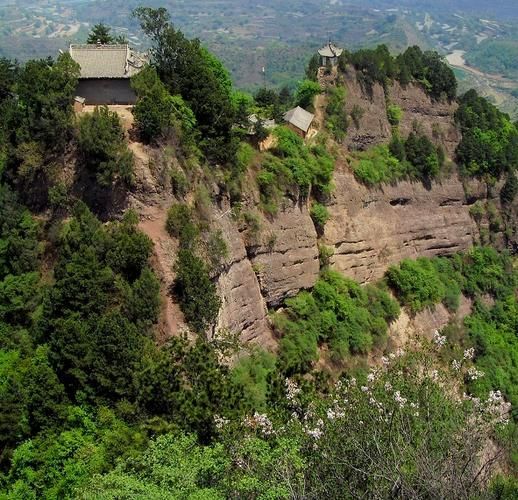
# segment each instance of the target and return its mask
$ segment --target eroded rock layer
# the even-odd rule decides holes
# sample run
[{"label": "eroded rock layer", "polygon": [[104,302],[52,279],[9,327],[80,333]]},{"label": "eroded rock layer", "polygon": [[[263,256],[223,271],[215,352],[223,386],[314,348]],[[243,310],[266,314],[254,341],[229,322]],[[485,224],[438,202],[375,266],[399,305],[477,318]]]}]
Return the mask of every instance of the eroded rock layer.
[{"label": "eroded rock layer", "polygon": [[367,282],[381,278],[388,266],[408,257],[445,255],[464,250],[470,247],[477,237],[477,229],[469,214],[469,209],[461,182],[454,175],[430,186],[425,186],[420,182],[401,182],[394,186],[386,186],[376,189],[369,189],[357,183],[350,171],[340,167],[335,174],[335,191],[329,209],[331,217],[325,228],[324,242],[335,250],[331,261],[334,268],[361,282]]}]

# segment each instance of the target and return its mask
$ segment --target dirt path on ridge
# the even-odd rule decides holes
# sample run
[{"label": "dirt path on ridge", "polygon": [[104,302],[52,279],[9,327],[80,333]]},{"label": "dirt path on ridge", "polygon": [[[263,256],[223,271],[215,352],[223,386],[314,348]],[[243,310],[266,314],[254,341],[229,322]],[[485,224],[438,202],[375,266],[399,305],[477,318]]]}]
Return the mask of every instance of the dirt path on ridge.
[{"label": "dirt path on ridge", "polygon": [[173,268],[177,252],[177,244],[168,234],[165,227],[167,215],[167,207],[157,205],[146,207],[141,210],[139,228],[154,242],[154,255],[152,260],[153,266],[160,280],[162,305],[158,328],[158,341],[162,343],[173,336],[178,335],[187,328],[183,314],[178,304],[173,301],[169,292],[171,286],[174,280],[175,276]]}]

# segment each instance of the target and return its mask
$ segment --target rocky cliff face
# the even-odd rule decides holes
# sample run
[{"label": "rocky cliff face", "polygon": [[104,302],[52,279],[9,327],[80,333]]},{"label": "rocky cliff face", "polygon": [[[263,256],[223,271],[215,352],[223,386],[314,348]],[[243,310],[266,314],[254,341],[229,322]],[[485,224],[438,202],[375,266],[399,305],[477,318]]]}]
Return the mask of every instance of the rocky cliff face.
[{"label": "rocky cliff face", "polygon": [[[222,200],[212,213],[212,227],[222,230],[229,250],[229,255],[217,279],[222,304],[217,327],[240,334],[243,340],[274,347],[275,343],[268,317],[268,309],[281,306],[285,299],[313,286],[319,276],[319,243],[332,248],[331,267],[363,283],[380,279],[390,265],[408,257],[444,255],[468,249],[479,237],[479,229],[469,214],[470,204],[487,196],[485,185],[473,183],[466,191],[455,173],[427,186],[417,182],[401,182],[396,185],[370,189],[357,182],[343,159],[336,166],[334,180],[335,188],[328,207],[331,217],[319,239],[306,205],[287,201],[275,217],[260,215],[259,228],[252,236],[242,221],[238,223],[231,214],[227,200]],[[419,87],[410,85],[404,89],[396,83],[390,88],[388,99],[404,111],[400,129],[404,135],[417,126],[445,148],[452,156],[460,136],[453,121],[454,104],[432,102]],[[390,140],[391,129],[386,116],[386,99],[381,86],[374,86],[372,95],[368,95],[358,84],[354,75],[350,74],[346,77],[348,109],[358,104],[364,111],[358,130],[351,126],[346,147],[363,148]],[[158,226],[163,227],[165,208],[174,202],[164,171],[156,158],[146,161],[146,152],[138,147],[138,183],[140,190],[132,197],[132,203],[148,221],[141,226],[155,239]],[[167,290],[175,276],[170,272],[176,256],[163,250],[168,235],[162,231],[157,246],[157,258],[162,269],[163,289]],[[165,323],[170,335],[176,334],[185,327],[181,319]],[[257,192],[247,197],[247,208],[257,212]],[[168,312],[176,310],[169,298],[166,302]]]},{"label": "rocky cliff face", "polygon": [[382,277],[388,266],[408,257],[445,255],[464,250],[471,246],[477,237],[478,231],[469,214],[469,206],[461,183],[454,175],[426,188],[422,183],[402,182],[395,186],[386,186],[376,189],[369,189],[358,183],[348,169],[341,165],[335,172],[335,189],[329,209],[332,217],[325,227],[324,242],[335,251],[331,261],[336,269],[361,282],[373,281]]},{"label": "rocky cliff face", "polygon": [[344,77],[344,84],[347,90],[347,102],[346,109],[350,113],[354,107],[359,108],[362,114],[357,128],[355,122],[350,125],[346,142],[347,147],[362,150],[375,145],[389,142],[392,134],[391,126],[387,118],[387,103],[399,106],[403,113],[399,128],[401,134],[406,137],[416,126],[437,144],[442,146],[447,154],[451,159],[460,140],[460,135],[454,121],[454,114],[457,108],[456,103],[442,102],[433,101],[419,85],[410,84],[403,88],[396,80],[388,89],[386,96],[383,87],[377,83],[369,90],[361,86],[357,79],[355,70],[350,68]]}]

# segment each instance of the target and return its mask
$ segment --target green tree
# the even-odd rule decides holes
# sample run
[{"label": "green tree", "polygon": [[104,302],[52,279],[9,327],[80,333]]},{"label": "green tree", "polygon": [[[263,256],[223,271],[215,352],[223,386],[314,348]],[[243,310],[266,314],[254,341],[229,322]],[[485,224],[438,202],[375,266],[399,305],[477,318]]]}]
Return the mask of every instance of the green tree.
[{"label": "green tree", "polygon": [[131,184],[133,179],[133,156],[125,141],[123,129],[117,114],[109,110],[107,106],[96,107],[93,113],[84,114],[79,120],[78,147],[85,165],[94,172],[100,185],[109,187],[115,179],[119,178],[127,184]]},{"label": "green tree", "polygon": [[234,123],[234,109],[232,105],[228,73],[222,66],[207,50],[202,47],[199,40],[189,40],[171,24],[169,15],[164,8],[154,9],[141,7],[134,11],[135,16],[139,19],[142,29],[151,39],[153,46],[151,52],[153,63],[160,77],[172,95],[180,94],[192,110],[196,118],[202,138],[202,146],[206,154],[213,158],[226,162],[233,159],[237,146],[232,133],[232,127]]},{"label": "green tree", "polygon": [[136,125],[142,138],[148,142],[154,141],[156,142],[174,132],[181,140],[185,152],[189,153],[194,147],[196,120],[191,110],[180,96],[171,96],[164,85],[160,80],[154,68],[147,65],[143,70],[132,78],[132,85],[138,95],[138,100],[132,111],[135,118]]},{"label": "green tree", "polygon": [[114,39],[111,34],[111,28],[103,23],[100,23],[93,26],[88,36],[87,40],[87,44],[97,44],[99,43],[103,45],[110,44],[114,43]]},{"label": "green tree", "polygon": [[316,95],[320,94],[322,90],[320,86],[317,82],[310,80],[304,80],[298,84],[296,93],[295,98],[297,105],[303,108],[307,108],[313,105],[313,100]]},{"label": "green tree", "polygon": [[314,54],[309,61],[305,71],[306,78],[309,80],[316,81],[317,79],[317,74],[320,67],[320,58],[318,54]]},{"label": "green tree", "polygon": [[207,267],[202,260],[187,249],[181,249],[178,255],[178,259],[175,265],[175,269],[177,274],[173,290],[179,301],[186,319],[196,332],[201,333],[205,333],[207,329],[213,326],[217,318],[220,306],[220,300],[217,294],[215,285],[210,279]]}]

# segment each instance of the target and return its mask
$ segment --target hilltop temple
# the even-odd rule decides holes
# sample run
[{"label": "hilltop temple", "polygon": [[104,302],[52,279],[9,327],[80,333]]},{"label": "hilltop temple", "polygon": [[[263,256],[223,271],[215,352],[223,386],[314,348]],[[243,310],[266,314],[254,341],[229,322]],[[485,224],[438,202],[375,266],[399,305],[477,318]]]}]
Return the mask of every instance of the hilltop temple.
[{"label": "hilltop temple", "polygon": [[130,84],[130,78],[141,70],[147,62],[146,56],[133,51],[128,44],[105,45],[100,44],[92,44],[70,45],[69,52],[72,59],[80,65],[80,75],[76,94],[86,105],[135,104],[136,96]]},{"label": "hilltop temple", "polygon": [[336,47],[330,40],[329,43],[320,49],[319,49],[318,53],[320,57],[320,62],[321,66],[325,66],[329,65],[334,66],[338,64],[338,58],[343,53],[343,49]]}]

